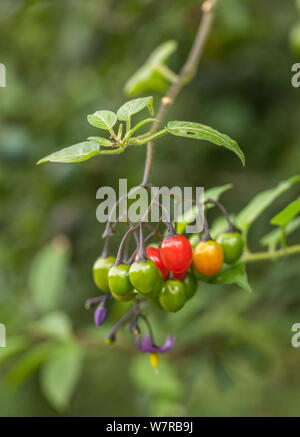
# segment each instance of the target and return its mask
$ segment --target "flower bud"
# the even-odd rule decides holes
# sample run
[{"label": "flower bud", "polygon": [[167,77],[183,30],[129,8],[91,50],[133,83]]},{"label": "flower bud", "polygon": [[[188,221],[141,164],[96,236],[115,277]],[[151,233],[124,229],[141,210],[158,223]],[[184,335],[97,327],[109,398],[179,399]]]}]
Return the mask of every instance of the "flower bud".
[{"label": "flower bud", "polygon": [[106,318],[107,312],[106,308],[105,308],[100,305],[101,306],[98,306],[94,313],[94,319],[96,326],[101,326],[104,322]]}]

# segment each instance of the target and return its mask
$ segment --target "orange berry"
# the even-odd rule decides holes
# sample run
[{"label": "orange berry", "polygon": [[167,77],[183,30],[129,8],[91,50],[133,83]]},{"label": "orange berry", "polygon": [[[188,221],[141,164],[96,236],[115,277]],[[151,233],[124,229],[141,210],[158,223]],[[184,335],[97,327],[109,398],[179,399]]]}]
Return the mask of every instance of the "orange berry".
[{"label": "orange berry", "polygon": [[224,255],[222,247],[216,242],[211,240],[205,242],[203,241],[199,242],[194,251],[193,260],[193,264],[197,271],[206,276],[210,277],[216,275],[221,269],[223,265],[224,261]]}]

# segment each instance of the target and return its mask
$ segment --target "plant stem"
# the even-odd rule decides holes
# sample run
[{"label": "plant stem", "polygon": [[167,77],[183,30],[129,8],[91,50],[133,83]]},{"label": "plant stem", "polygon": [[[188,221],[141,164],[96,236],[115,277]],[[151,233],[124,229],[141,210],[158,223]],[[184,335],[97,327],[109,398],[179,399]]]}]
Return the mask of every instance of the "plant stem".
[{"label": "plant stem", "polygon": [[300,253],[300,244],[296,245],[295,245],[281,249],[272,251],[271,252],[251,253],[245,253],[243,257],[243,261],[247,263],[247,262],[251,262],[267,260],[276,260],[276,259],[288,256],[295,254]]},{"label": "plant stem", "polygon": [[[181,70],[175,82],[171,86],[166,94],[162,99],[157,115],[156,119],[150,131],[150,134],[155,134],[159,129],[159,127],[168,110],[185,84],[193,78],[196,73],[198,65],[200,61],[204,46],[206,42],[211,26],[214,14],[214,9],[218,0],[206,0],[202,5],[202,15],[196,36],[189,54],[186,61]],[[150,141],[147,146],[147,152],[142,186],[150,186],[150,179],[153,160],[153,153],[154,145],[153,141]]]},{"label": "plant stem", "polygon": [[218,201],[216,201],[212,199],[208,199],[205,201],[205,205],[206,204],[210,203],[218,207],[226,219],[226,220],[228,224],[228,228],[227,232],[231,232],[230,233],[234,232],[234,228],[229,215],[226,209],[222,203]]},{"label": "plant stem", "polygon": [[140,139],[135,139],[129,142],[129,145],[134,145],[139,146],[145,144],[145,143],[150,141],[150,142],[168,133],[168,129],[164,129],[160,131],[148,136],[148,137]]}]

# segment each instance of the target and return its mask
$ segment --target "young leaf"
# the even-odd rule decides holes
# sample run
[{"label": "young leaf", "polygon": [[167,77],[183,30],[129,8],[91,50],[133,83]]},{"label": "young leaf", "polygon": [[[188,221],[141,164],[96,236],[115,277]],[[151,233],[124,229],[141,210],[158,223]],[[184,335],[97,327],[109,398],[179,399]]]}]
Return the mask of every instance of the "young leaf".
[{"label": "young leaf", "polygon": [[[112,147],[113,145],[113,143],[109,140],[105,138],[96,136],[93,136],[88,138],[88,141],[91,141],[98,144],[103,147]],[[121,124],[120,126],[122,126]],[[100,151],[100,148],[99,149]]]},{"label": "young leaf", "polygon": [[154,50],[147,60],[126,83],[124,87],[124,91],[126,95],[130,96],[134,96],[140,94],[149,90],[153,90],[161,92],[165,90],[167,82],[163,76],[157,70],[158,67],[165,64],[170,55],[176,50],[177,46],[176,41],[171,40],[162,44]]},{"label": "young leaf", "polygon": [[[177,233],[182,234],[188,224],[193,222],[196,217],[198,212],[198,208],[194,205],[184,214],[178,219],[177,226],[177,230],[176,228]],[[211,199],[217,201],[223,193],[232,188],[234,186],[231,184],[227,184],[225,185],[211,188],[207,190],[204,190],[204,200]],[[206,205],[206,209],[214,207],[213,204]],[[202,199],[198,199],[199,203]]]},{"label": "young leaf", "polygon": [[222,271],[211,280],[210,283],[219,284],[230,284],[234,283],[238,285],[245,290],[249,292],[252,292],[251,286],[249,284],[246,272],[244,263],[240,262],[231,266],[227,266],[222,269]]},{"label": "young leaf", "polygon": [[230,150],[236,154],[239,157],[244,167],[245,163],[245,158],[244,154],[238,145],[236,141],[212,128],[202,124],[193,122],[177,121],[170,121],[167,126],[168,132],[176,136],[205,140],[209,141],[217,145],[222,146]]},{"label": "young leaf", "polygon": [[29,273],[29,287],[33,302],[40,311],[48,311],[57,308],[64,287],[70,256],[70,244],[68,239],[62,235],[54,239],[52,243],[42,248],[35,256],[32,262]]},{"label": "young leaf", "polygon": [[272,218],[272,219],[270,223],[273,225],[281,226],[282,227],[286,227],[289,222],[296,216],[300,213],[300,200],[297,200],[288,205],[285,209]]},{"label": "young leaf", "polygon": [[117,120],[117,116],[114,112],[105,110],[101,110],[103,111],[96,111],[96,112],[92,114],[87,116],[88,122],[93,126],[102,129],[106,130],[111,131],[114,125],[116,124]]},{"label": "young leaf", "polygon": [[300,176],[295,176],[280,183],[274,188],[266,190],[256,195],[244,209],[238,214],[236,222],[237,227],[242,230],[247,231],[251,225],[264,211],[274,200],[290,188],[291,186],[300,181]]},{"label": "young leaf", "polygon": [[[268,247],[273,250],[280,243],[282,236],[282,229],[280,228],[276,228],[261,238],[260,243],[263,246]],[[285,232],[286,236],[290,234],[296,230],[300,228],[300,217],[299,217],[289,222],[285,229]]]},{"label": "young leaf", "polygon": [[177,42],[174,40],[168,40],[157,47],[151,54],[148,59],[148,63],[151,65],[155,66],[166,63],[166,62],[173,52],[176,51],[177,47]]},{"label": "young leaf", "polygon": [[92,141],[85,141],[60,150],[49,155],[41,159],[37,163],[38,165],[42,163],[48,162],[67,163],[72,163],[81,162],[87,160],[96,155],[100,154],[100,145]]},{"label": "young leaf", "polygon": [[131,100],[122,105],[117,112],[117,116],[118,120],[122,121],[126,121],[130,120],[131,116],[141,111],[147,106],[151,115],[155,114],[154,113],[153,108],[153,98],[154,97],[151,96],[147,97]]},{"label": "young leaf", "polygon": [[44,364],[41,370],[41,388],[45,396],[53,407],[60,411],[65,409],[68,405],[77,383],[80,376],[82,365],[82,353],[79,348],[72,344],[73,345],[66,346],[60,353],[56,355]]}]

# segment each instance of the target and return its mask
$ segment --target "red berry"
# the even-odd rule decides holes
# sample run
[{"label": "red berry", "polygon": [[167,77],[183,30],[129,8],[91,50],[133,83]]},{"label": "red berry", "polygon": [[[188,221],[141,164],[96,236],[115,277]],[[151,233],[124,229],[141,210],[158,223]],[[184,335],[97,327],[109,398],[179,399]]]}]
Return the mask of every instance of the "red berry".
[{"label": "red berry", "polygon": [[176,234],[168,238],[167,238],[162,241],[160,251],[162,260],[167,269],[175,273],[180,273],[188,270],[191,264],[193,256],[193,252],[192,247],[188,239],[181,235]]},{"label": "red berry", "polygon": [[173,275],[174,279],[179,280],[180,280],[184,279],[188,272],[186,271],[182,272],[176,273],[174,271]]},{"label": "red berry", "polygon": [[153,247],[149,247],[146,249],[148,258],[152,260],[160,270],[163,276],[164,280],[167,280],[169,276],[169,272],[168,270],[163,263],[161,257],[160,250],[157,248]]}]

